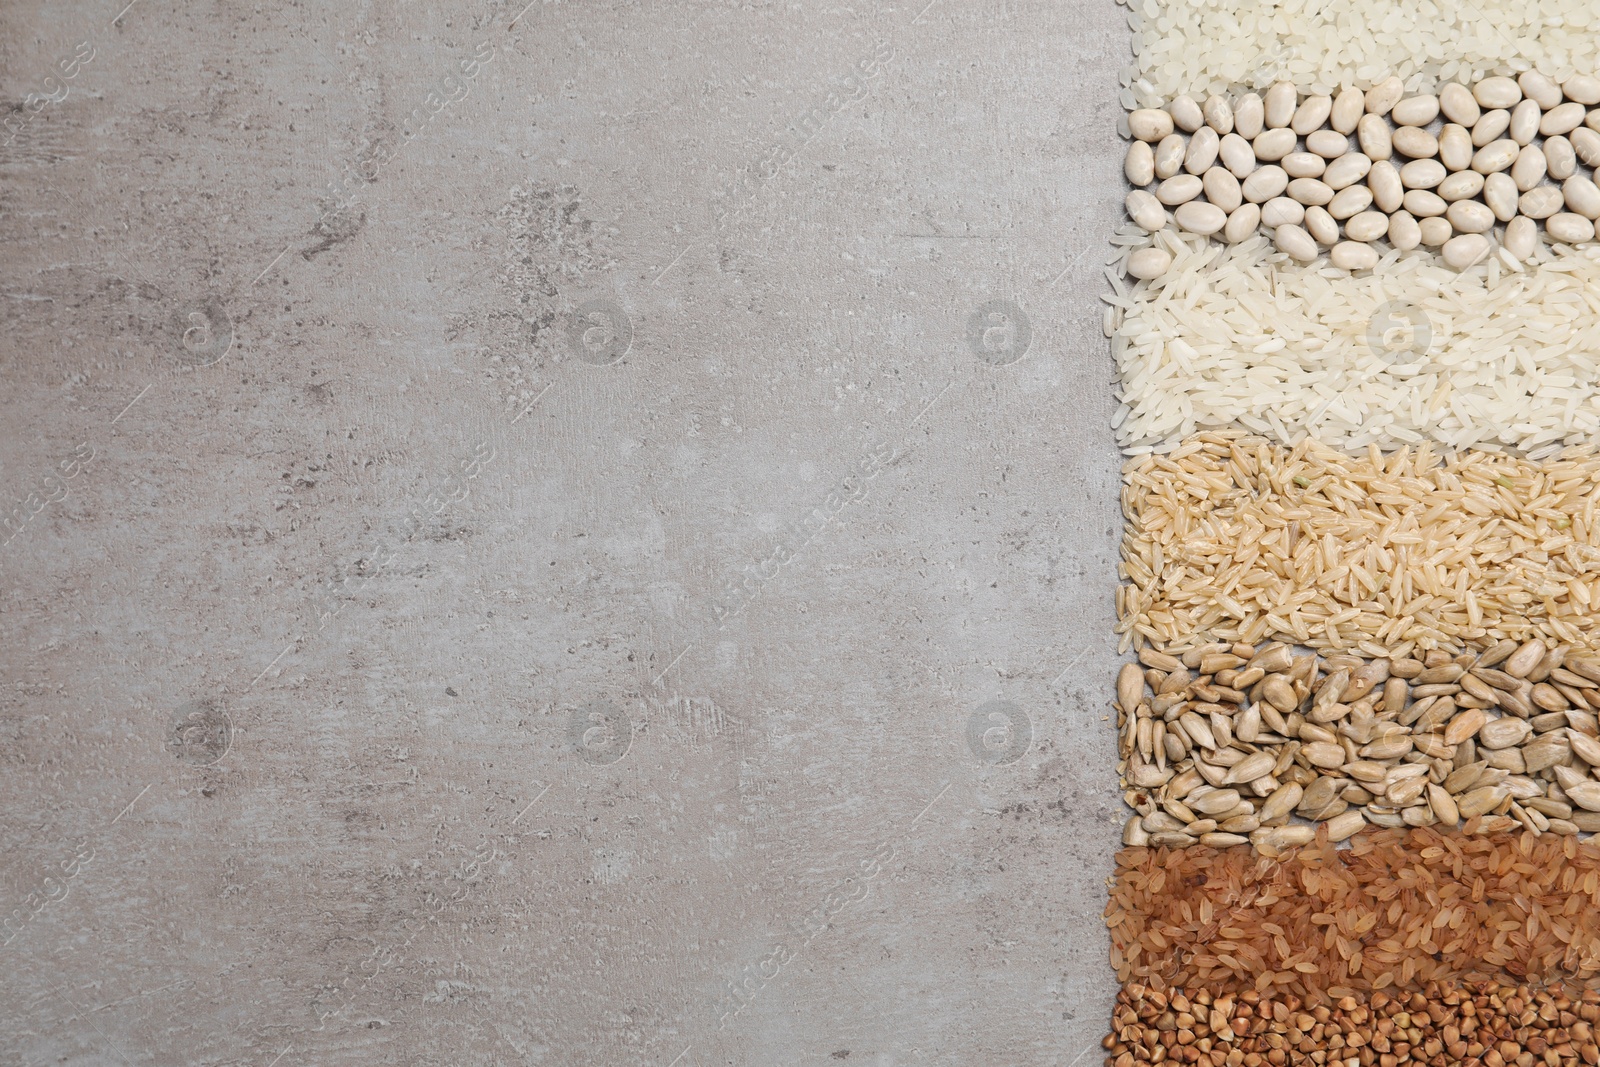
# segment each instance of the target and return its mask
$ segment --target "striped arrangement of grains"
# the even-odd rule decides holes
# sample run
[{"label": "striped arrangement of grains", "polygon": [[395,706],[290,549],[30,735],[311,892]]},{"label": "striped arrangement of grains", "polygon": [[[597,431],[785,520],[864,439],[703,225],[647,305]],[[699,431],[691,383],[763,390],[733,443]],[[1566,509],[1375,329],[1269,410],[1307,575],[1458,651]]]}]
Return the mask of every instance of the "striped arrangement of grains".
[{"label": "striped arrangement of grains", "polygon": [[1235,432],[1198,434],[1169,455],[1136,457],[1124,468],[1122,577],[1116,603],[1123,649],[1149,646],[1176,652],[1209,641],[1256,643],[1273,638],[1314,648],[1386,657],[1529,638],[1586,650],[1597,643],[1595,605],[1600,602],[1600,455],[1575,448],[1542,463],[1481,451],[1441,454],[1426,443],[1388,455],[1351,456],[1307,440],[1291,448]]},{"label": "striped arrangement of grains", "polygon": [[1474,82],[1487,75],[1513,76],[1533,68],[1560,82],[1579,74],[1600,74],[1600,10],[1587,0],[1438,0],[1425,4],[1396,0],[1231,0],[1227,3],[1199,3],[1192,0],[1117,0],[1127,7],[1135,62],[1122,74],[1120,100],[1125,109],[1152,107],[1183,93],[1200,99],[1239,86],[1261,90],[1285,78],[1307,93],[1332,93],[1348,86],[1365,90],[1395,75],[1412,91],[1435,92],[1445,82]]},{"label": "striped arrangement of grains", "polygon": [[1291,261],[1259,235],[1231,245],[1168,230],[1153,235],[1134,230],[1117,237],[1119,265],[1145,249],[1161,246],[1176,262],[1155,280],[1128,282],[1110,268],[1105,323],[1118,369],[1117,441],[1127,454],[1171,451],[1196,432],[1236,426],[1289,445],[1307,436],[1349,450],[1437,441],[1451,448],[1514,448],[1541,457],[1569,443],[1592,440],[1600,425],[1600,245],[1546,248],[1527,269],[1510,270],[1497,258],[1458,272],[1429,254],[1386,251],[1378,267],[1362,275]]},{"label": "striped arrangement of grains", "polygon": [[1430,983],[1411,995],[1349,995],[1329,1004],[1309,1005],[1296,996],[1267,997],[1250,990],[1237,996],[1195,991],[1191,997],[1156,984],[1131,983],[1120,992],[1113,1015],[1113,1030],[1103,1041],[1108,1067],[1154,1067],[1159,1064],[1203,1064],[1209,1067],[1302,1067],[1398,1067],[1413,1064],[1435,1067],[1590,1067],[1600,1062],[1596,1031],[1600,1018],[1600,990],[1486,983],[1464,986]]},{"label": "striped arrangement of grains", "polygon": [[1128,662],[1117,677],[1118,774],[1129,813],[1104,915],[1121,990],[1104,1043],[1107,1067],[1406,1067],[1600,1067],[1600,756],[1600,243],[1600,11],[1591,0],[1246,0],[1118,0],[1127,7],[1136,63],[1122,78],[1130,225],[1114,236],[1104,327],[1118,368],[1117,443],[1126,455],[1117,633]]},{"label": "striped arrangement of grains", "polygon": [[1364,831],[1339,850],[1324,839],[1271,859],[1240,848],[1127,849],[1118,853],[1116,875],[1104,916],[1112,937],[1112,962],[1120,980],[1195,992],[1292,994],[1314,1004],[1374,991],[1415,992],[1429,982],[1572,982],[1593,987],[1600,978],[1600,844],[1531,833],[1475,836],[1425,829]]}]

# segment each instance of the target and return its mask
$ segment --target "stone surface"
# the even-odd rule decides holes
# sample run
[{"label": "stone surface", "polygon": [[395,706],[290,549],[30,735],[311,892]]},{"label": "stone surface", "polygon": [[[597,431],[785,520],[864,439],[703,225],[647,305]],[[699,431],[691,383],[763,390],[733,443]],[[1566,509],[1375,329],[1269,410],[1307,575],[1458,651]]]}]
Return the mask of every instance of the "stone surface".
[{"label": "stone surface", "polygon": [[1092,1064],[1114,991],[1100,915],[1119,826],[1109,711],[1119,481],[1099,276],[1124,193],[1114,85],[1127,33],[1114,3],[717,4],[176,5],[13,2],[0,11],[0,86],[13,122],[0,140],[1,489],[13,514],[0,555],[0,839],[0,1061],[27,1065],[170,1064]]}]

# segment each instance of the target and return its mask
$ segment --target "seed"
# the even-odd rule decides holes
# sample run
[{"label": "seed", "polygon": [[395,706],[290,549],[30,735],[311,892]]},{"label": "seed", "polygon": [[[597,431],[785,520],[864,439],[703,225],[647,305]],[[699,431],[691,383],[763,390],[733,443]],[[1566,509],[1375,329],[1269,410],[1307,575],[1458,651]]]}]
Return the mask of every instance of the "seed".
[{"label": "seed", "polygon": [[1214,94],[1207,98],[1201,110],[1206,124],[1221,136],[1231,133],[1234,128],[1233,110],[1226,97]]},{"label": "seed", "polygon": [[1512,165],[1520,153],[1521,145],[1514,140],[1499,140],[1480,148],[1474,155],[1471,168],[1481,173],[1488,174],[1505,170]]},{"label": "seed", "polygon": [[1216,789],[1197,800],[1193,800],[1192,805],[1196,811],[1209,815],[1216,815],[1230,811],[1238,805],[1242,799],[1236,790],[1228,789]]},{"label": "seed", "polygon": [[1444,243],[1442,255],[1445,263],[1454,269],[1463,270],[1481,261],[1488,256],[1492,248],[1488,240],[1478,233],[1471,233],[1454,237]]},{"label": "seed", "polygon": [[1132,847],[1141,847],[1149,844],[1150,836],[1143,826],[1141,818],[1135,815],[1126,822],[1122,834],[1122,841],[1125,846]]},{"label": "seed", "polygon": [[1142,190],[1132,190],[1126,198],[1126,207],[1131,218],[1142,228],[1149,232],[1156,232],[1164,228],[1168,221],[1168,214],[1165,208],[1153,194]]},{"label": "seed", "polygon": [[1217,158],[1220,144],[1220,138],[1216,131],[1207,126],[1194,133],[1188,144],[1183,166],[1191,174],[1200,175],[1210,168]]},{"label": "seed", "polygon": [[1245,139],[1252,139],[1260,133],[1264,123],[1264,107],[1262,99],[1258,94],[1252,92],[1241,98],[1234,107],[1234,132]]},{"label": "seed", "polygon": [[1503,803],[1509,795],[1502,786],[1482,786],[1458,797],[1457,804],[1459,815],[1463,818],[1471,818],[1489,811]]},{"label": "seed", "polygon": [[1245,199],[1255,203],[1261,203],[1279,196],[1287,187],[1289,179],[1286,171],[1275,165],[1268,165],[1254,171],[1242,183],[1241,189]]},{"label": "seed", "polygon": [[1169,207],[1175,207],[1191,201],[1203,191],[1203,184],[1201,178],[1187,174],[1178,174],[1165,180],[1157,187],[1156,196],[1161,203]]},{"label": "seed", "polygon": [[1323,743],[1314,743],[1303,746],[1302,753],[1312,765],[1324,768],[1338,768],[1345,762],[1346,756],[1344,749],[1337,744]]},{"label": "seed", "polygon": [[1549,110],[1558,106],[1562,100],[1561,88],[1549,77],[1535,70],[1528,70],[1518,76],[1518,84],[1524,96],[1537,103],[1539,107]]},{"label": "seed", "polygon": [[1440,107],[1438,98],[1430,94],[1419,94],[1401,100],[1394,105],[1389,115],[1397,126],[1425,126],[1438,116]]},{"label": "seed", "polygon": [[1427,788],[1428,803],[1437,820],[1446,826],[1453,827],[1459,822],[1459,813],[1455,800],[1443,787],[1429,782]]},{"label": "seed", "polygon": [[1126,268],[1129,275],[1135,279],[1147,280],[1161,277],[1172,266],[1173,258],[1165,249],[1153,247],[1138,250],[1129,255]]},{"label": "seed", "polygon": [[1316,243],[1307,232],[1299,226],[1286,224],[1278,227],[1273,234],[1277,248],[1299,262],[1308,263],[1316,259],[1318,253]]},{"label": "seed", "polygon": [[1154,155],[1150,145],[1146,142],[1137,140],[1131,143],[1125,158],[1124,171],[1128,182],[1137,187],[1142,187],[1151,183],[1154,179]]},{"label": "seed", "polygon": [[1366,820],[1360,811],[1347,811],[1331,819],[1326,822],[1329,840],[1335,842],[1344,841],[1353,835],[1366,825]]},{"label": "seed", "polygon": [[1148,142],[1158,141],[1172,133],[1174,125],[1172,116],[1166,111],[1154,109],[1140,109],[1132,112],[1128,118],[1129,129],[1136,139]]},{"label": "seed", "polygon": [[1303,790],[1300,785],[1292,782],[1281,786],[1265,799],[1259,814],[1262,822],[1268,824],[1284,819],[1296,809],[1303,797]]},{"label": "seed", "polygon": [[1281,81],[1274,84],[1264,96],[1264,114],[1265,124],[1270,130],[1288,126],[1295,113],[1298,95],[1293,83]]},{"label": "seed", "polygon": [[1577,155],[1571,141],[1566,136],[1554,136],[1546,139],[1543,146],[1549,176],[1556,181],[1564,181],[1575,174],[1577,163]]},{"label": "seed", "polygon": [[1491,750],[1505,749],[1521,743],[1531,732],[1531,727],[1523,720],[1507,717],[1502,717],[1484,723],[1477,735],[1477,743],[1484,748]]},{"label": "seed", "polygon": [[1545,155],[1541,147],[1529,145],[1522,149],[1512,167],[1510,173],[1519,190],[1525,193],[1539,184],[1544,178],[1547,172],[1547,163]]},{"label": "seed", "polygon": [[1550,217],[1546,222],[1546,230],[1553,239],[1568,244],[1578,244],[1587,242],[1593,239],[1596,231],[1594,222],[1578,214],[1565,212]]},{"label": "seed", "polygon": [[1480,709],[1469,709],[1451,720],[1444,734],[1444,739],[1447,744],[1456,745],[1477,734],[1487,721],[1487,716]]},{"label": "seed", "polygon": [[1197,200],[1191,200],[1178,206],[1174,214],[1178,225],[1188,231],[1205,237],[1218,232],[1226,225],[1227,215],[1224,209],[1213,204]]},{"label": "seed", "polygon": [[1269,753],[1259,752],[1249,756],[1231,768],[1225,780],[1225,784],[1247,784],[1271,773],[1276,763],[1276,757]]}]

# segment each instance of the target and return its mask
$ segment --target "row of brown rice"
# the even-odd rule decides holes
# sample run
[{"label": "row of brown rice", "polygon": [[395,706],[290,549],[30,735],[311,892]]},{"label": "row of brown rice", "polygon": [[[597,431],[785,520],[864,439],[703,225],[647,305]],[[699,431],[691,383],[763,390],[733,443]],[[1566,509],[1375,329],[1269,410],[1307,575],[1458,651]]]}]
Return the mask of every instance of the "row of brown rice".
[{"label": "row of brown rice", "polygon": [[1594,983],[1600,979],[1600,846],[1570,837],[1442,832],[1425,829],[1364,831],[1339,850],[1323,839],[1274,859],[1255,855],[1247,848],[1129,848],[1118,853],[1116,874],[1104,915],[1112,936],[1112,962],[1120,980],[1221,994],[1252,991],[1297,995],[1314,1004],[1372,990],[1414,990],[1429,982],[1517,981]]},{"label": "row of brown rice", "polygon": [[1167,456],[1138,456],[1124,465],[1122,574],[1117,603],[1122,649],[1149,646],[1175,652],[1211,641],[1254,643],[1273,639],[1322,650],[1349,650],[1384,658],[1443,648],[1455,652],[1505,639],[1593,649],[1600,640],[1594,606],[1600,603],[1600,456],[1592,449],[1570,449],[1541,462],[1481,451],[1441,452],[1425,442],[1383,456],[1375,446],[1359,458],[1305,439],[1293,448],[1237,431],[1198,434]]}]

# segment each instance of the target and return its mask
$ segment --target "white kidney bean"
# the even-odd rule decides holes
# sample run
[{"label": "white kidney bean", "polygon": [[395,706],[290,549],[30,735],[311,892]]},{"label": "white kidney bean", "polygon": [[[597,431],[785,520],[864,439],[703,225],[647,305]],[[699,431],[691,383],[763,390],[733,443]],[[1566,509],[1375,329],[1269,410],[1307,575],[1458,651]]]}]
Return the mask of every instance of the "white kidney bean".
[{"label": "white kidney bean", "polygon": [[1485,179],[1483,195],[1484,200],[1500,221],[1507,222],[1517,215],[1520,192],[1509,175],[1503,172],[1496,172],[1488,175]]},{"label": "white kidney bean", "polygon": [[1419,224],[1409,213],[1402,210],[1389,215],[1388,238],[1393,247],[1402,251],[1411,251],[1421,243],[1421,232]]},{"label": "white kidney bean", "polygon": [[1482,109],[1470,90],[1459,83],[1452,82],[1447,84],[1439,92],[1439,102],[1441,111],[1449,121],[1467,127],[1472,126],[1480,117]]},{"label": "white kidney bean", "polygon": [[1364,154],[1375,161],[1390,159],[1392,154],[1392,135],[1389,124],[1383,117],[1376,115],[1365,115],[1359,122],[1357,128],[1357,139]]},{"label": "white kidney bean", "polygon": [[1369,270],[1377,266],[1379,259],[1379,253],[1367,244],[1354,241],[1345,241],[1335,245],[1330,252],[1330,260],[1334,265],[1347,270]]},{"label": "white kidney bean", "polygon": [[1270,200],[1261,206],[1261,221],[1264,226],[1274,230],[1280,225],[1298,225],[1303,221],[1305,213],[1304,206],[1289,198],[1280,196]]},{"label": "white kidney bean", "polygon": [[1333,159],[1346,153],[1349,149],[1349,138],[1343,134],[1330,129],[1322,129],[1311,132],[1306,138],[1306,146],[1309,151],[1326,159]]},{"label": "white kidney bean", "polygon": [[1340,156],[1329,163],[1322,177],[1323,181],[1337,191],[1345,188],[1367,177],[1372,170],[1373,162],[1361,152],[1351,152]]},{"label": "white kidney bean", "polygon": [[1398,76],[1392,76],[1368,90],[1365,95],[1364,104],[1367,113],[1380,116],[1387,115],[1404,95],[1404,84]]},{"label": "white kidney bean", "polygon": [[1169,135],[1158,143],[1153,152],[1153,164],[1155,178],[1164,179],[1172,177],[1181,170],[1187,151],[1187,140],[1180,134],[1175,133]]},{"label": "white kidney bean", "polygon": [[1309,207],[1327,205],[1332,199],[1335,193],[1329,186],[1316,178],[1294,178],[1287,186],[1287,192],[1290,197]]},{"label": "white kidney bean", "polygon": [[1279,226],[1274,232],[1274,240],[1277,248],[1298,262],[1308,263],[1316,259],[1318,252],[1317,244],[1307,231],[1297,225],[1285,224]]},{"label": "white kidney bean", "polygon": [[1573,131],[1569,139],[1579,160],[1586,165],[1593,167],[1600,166],[1600,134],[1586,127]]},{"label": "white kidney bean", "polygon": [[1303,226],[1320,245],[1331,245],[1339,241],[1340,237],[1339,223],[1322,207],[1311,205],[1307,209]]},{"label": "white kidney bean", "polygon": [[1521,192],[1526,192],[1542,182],[1547,172],[1547,162],[1543,151],[1539,146],[1529,145],[1522,149],[1511,169],[1511,176]]},{"label": "white kidney bean", "polygon": [[1564,191],[1552,186],[1540,186],[1524,192],[1519,200],[1518,208],[1521,215],[1535,219],[1547,219],[1559,213],[1565,205]]},{"label": "white kidney bean", "polygon": [[1344,227],[1346,236],[1352,240],[1365,242],[1375,240],[1387,233],[1390,226],[1390,217],[1381,211],[1367,210],[1356,214],[1345,221]]},{"label": "white kidney bean", "polygon": [[1439,114],[1439,102],[1436,96],[1429,94],[1420,94],[1405,98],[1398,102],[1391,111],[1390,116],[1397,126],[1424,126],[1433,121]]},{"label": "white kidney bean", "polygon": [[1482,191],[1485,181],[1484,176],[1474,171],[1467,170],[1450,174],[1434,191],[1449,203],[1476,197]]},{"label": "white kidney bean", "polygon": [[1466,171],[1470,166],[1474,150],[1470,134],[1467,127],[1450,122],[1443,127],[1438,138],[1438,157],[1449,171]]},{"label": "white kidney bean", "polygon": [[1203,236],[1209,236],[1218,232],[1224,227],[1227,221],[1227,214],[1223,209],[1213,204],[1198,200],[1191,200],[1178,206],[1174,213],[1175,220],[1182,229]]},{"label": "white kidney bean", "polygon": [[1397,170],[1389,160],[1374,163],[1368,177],[1368,184],[1374,194],[1375,203],[1380,210],[1391,212],[1400,209],[1405,191]]},{"label": "white kidney bean", "polygon": [[1281,81],[1270,87],[1264,98],[1264,118],[1266,127],[1270,129],[1280,129],[1288,126],[1296,110],[1297,92],[1293,84],[1289,82]]},{"label": "white kidney bean", "polygon": [[1236,133],[1228,133],[1221,138],[1219,144],[1219,158],[1224,166],[1238,179],[1245,179],[1256,167],[1256,157],[1248,141]]},{"label": "white kidney bean", "polygon": [[1202,180],[1198,177],[1187,174],[1179,174],[1164,180],[1157,188],[1155,195],[1160,202],[1169,207],[1174,207],[1192,200],[1200,194],[1203,188]]},{"label": "white kidney bean", "polygon": [[1462,233],[1483,233],[1492,229],[1496,220],[1494,213],[1485,205],[1475,200],[1460,200],[1450,204],[1445,217],[1456,231]]},{"label": "white kidney bean", "polygon": [[1233,110],[1227,98],[1223,96],[1213,94],[1204,103],[1202,111],[1206,124],[1220,136],[1231,133],[1234,128]]},{"label": "white kidney bean", "polygon": [[1348,88],[1340,92],[1334,100],[1330,114],[1329,122],[1334,131],[1347,135],[1354,131],[1365,110],[1365,95],[1359,90]]},{"label": "white kidney bean", "polygon": [[1332,102],[1331,98],[1325,95],[1312,95],[1302,102],[1293,115],[1290,122],[1290,128],[1299,135],[1305,136],[1321,128],[1330,117]]},{"label": "white kidney bean", "polygon": [[1472,132],[1472,142],[1475,148],[1480,148],[1493,142],[1502,136],[1509,128],[1511,115],[1508,110],[1498,109],[1486,112],[1474,126]]},{"label": "white kidney bean", "polygon": [[1425,247],[1438,248],[1448,242],[1453,236],[1453,230],[1448,220],[1442,217],[1434,217],[1421,220],[1419,224],[1421,235],[1421,242]]},{"label": "white kidney bean", "polygon": [[1467,234],[1451,238],[1444,244],[1441,255],[1446,264],[1457,270],[1464,270],[1486,258],[1492,249],[1490,242],[1480,234]]},{"label": "white kidney bean", "polygon": [[1171,115],[1164,110],[1152,109],[1140,109],[1132,112],[1128,117],[1129,129],[1135,139],[1150,142],[1159,141],[1173,132],[1174,124]]},{"label": "white kidney bean", "polygon": [[1246,199],[1252,202],[1261,203],[1278,196],[1284,192],[1289,182],[1289,177],[1284,169],[1275,165],[1269,165],[1260,168],[1247,177],[1242,184],[1242,190]]},{"label": "white kidney bean", "polygon": [[1435,159],[1417,159],[1406,164],[1399,170],[1402,183],[1407,189],[1431,189],[1437,187],[1447,175],[1445,167]]},{"label": "white kidney bean", "polygon": [[1518,84],[1525,96],[1534,100],[1544,110],[1553,109],[1562,102],[1562,92],[1559,86],[1547,76],[1535,70],[1522,72],[1518,79]]},{"label": "white kidney bean", "polygon": [[1516,105],[1523,97],[1523,91],[1516,82],[1509,78],[1497,76],[1479,80],[1473,87],[1474,98],[1484,109],[1508,109]]},{"label": "white kidney bean", "polygon": [[1342,220],[1347,219],[1369,208],[1373,202],[1371,190],[1365,185],[1353,185],[1336,193],[1327,206],[1328,213],[1336,219]]},{"label": "white kidney bean", "polygon": [[1152,194],[1143,190],[1134,190],[1126,196],[1125,205],[1129,215],[1135,223],[1148,232],[1155,232],[1164,228],[1168,221],[1168,213],[1158,199]]},{"label": "white kidney bean", "polygon": [[1242,204],[1242,193],[1239,181],[1232,173],[1221,167],[1214,167],[1205,172],[1202,178],[1204,192],[1207,200],[1230,214]]},{"label": "white kidney bean", "polygon": [[1204,123],[1203,113],[1199,105],[1191,98],[1183,94],[1169,102],[1167,109],[1179,129],[1189,133],[1197,131]]},{"label": "white kidney bean", "polygon": [[1127,259],[1127,271],[1130,276],[1142,280],[1150,280],[1162,276],[1172,266],[1173,258],[1164,248],[1148,247],[1132,253]]},{"label": "white kidney bean", "polygon": [[1241,204],[1229,216],[1223,231],[1224,239],[1229,243],[1238,244],[1255,233],[1260,224],[1262,215],[1261,208],[1255,204]]},{"label": "white kidney bean", "polygon": [[1183,165],[1185,170],[1194,175],[1201,175],[1210,168],[1217,158],[1220,140],[1216,131],[1207,126],[1199,129],[1190,139]]},{"label": "white kidney bean", "polygon": [[1509,127],[1509,137],[1520,146],[1527,146],[1538,132],[1542,116],[1538,103],[1531,99],[1526,99],[1513,110]]},{"label": "white kidney bean", "polygon": [[1448,207],[1447,203],[1435,193],[1424,189],[1411,189],[1404,194],[1403,207],[1414,216],[1425,219],[1444,215]]},{"label": "white kidney bean", "polygon": [[1246,140],[1252,140],[1262,132],[1264,121],[1264,107],[1262,98],[1253,92],[1242,97],[1234,107],[1234,132]]},{"label": "white kidney bean", "polygon": [[1125,160],[1124,171],[1129,184],[1143,188],[1154,180],[1154,158],[1152,149],[1147,142],[1135,141],[1130,144]]},{"label": "white kidney bean", "polygon": [[1566,102],[1545,113],[1540,122],[1539,131],[1541,135],[1547,136],[1564,135],[1583,125],[1586,115],[1585,105],[1573,102]]},{"label": "white kidney bean", "polygon": [[1431,158],[1437,156],[1439,147],[1437,138],[1427,130],[1414,126],[1400,126],[1393,131],[1392,144],[1396,151],[1412,159]]},{"label": "white kidney bean", "polygon": [[1275,128],[1261,133],[1253,142],[1253,150],[1258,160],[1273,162],[1280,160],[1295,150],[1298,139],[1291,129]]},{"label": "white kidney bean", "polygon": [[1502,139],[1479,149],[1474,155],[1471,168],[1480,173],[1488,174],[1504,170],[1512,165],[1520,153],[1521,146],[1513,140]]},{"label": "white kidney bean", "polygon": [[1565,181],[1563,188],[1564,201],[1568,210],[1591,220],[1600,219],[1600,188],[1589,177],[1575,175]]},{"label": "white kidney bean", "polygon": [[1562,86],[1563,94],[1568,100],[1587,105],[1600,104],[1600,79],[1593,76],[1580,74],[1570,77]]},{"label": "white kidney bean", "polygon": [[1293,152],[1282,159],[1281,166],[1293,178],[1318,178],[1325,172],[1327,164],[1323,157],[1307,152]]},{"label": "white kidney bean", "polygon": [[1525,262],[1532,258],[1538,246],[1538,232],[1534,220],[1519,216],[1511,221],[1506,227],[1502,243],[1503,247],[1518,261]]},{"label": "white kidney bean", "polygon": [[1594,222],[1577,213],[1564,212],[1555,215],[1546,220],[1546,230],[1553,239],[1570,244],[1584,243],[1594,239],[1596,231]]}]

